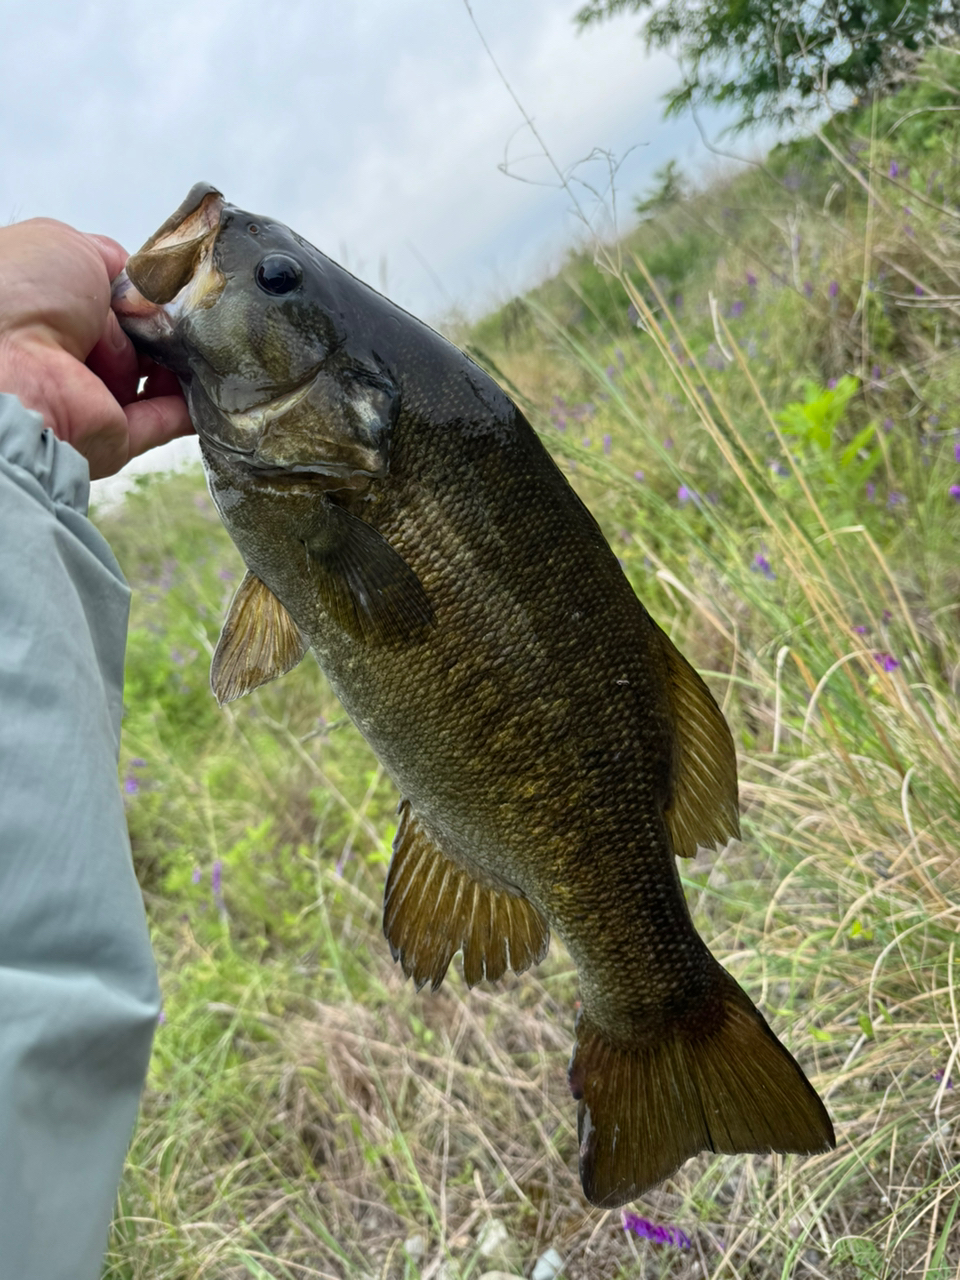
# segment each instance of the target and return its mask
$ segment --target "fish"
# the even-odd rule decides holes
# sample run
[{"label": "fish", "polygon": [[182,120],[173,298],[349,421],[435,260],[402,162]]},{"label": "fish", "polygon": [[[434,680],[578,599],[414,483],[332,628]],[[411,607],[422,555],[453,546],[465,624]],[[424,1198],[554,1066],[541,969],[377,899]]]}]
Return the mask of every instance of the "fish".
[{"label": "fish", "polygon": [[214,652],[210,683],[221,705],[294,668],[311,648],[333,689],[403,797],[384,892],[383,930],[392,955],[418,987],[439,987],[457,951],[468,987],[541,962],[555,933],[576,965],[581,993],[567,1078],[577,1109],[580,1179],[587,1201],[610,1208],[635,1200],[699,1152],[815,1154],[835,1146],[834,1130],[822,1100],[751,1000],[697,934],[683,893],[677,861],[740,836],[736,757],[729,726],[705,683],[643,607],[599,527],[520,410],[493,379],[449,341],[366,285],[280,222],[233,207],[209,184],[200,183],[128,263],[113,288],[113,309],[137,348],[178,375],[198,435],[212,498],[247,567]]}]

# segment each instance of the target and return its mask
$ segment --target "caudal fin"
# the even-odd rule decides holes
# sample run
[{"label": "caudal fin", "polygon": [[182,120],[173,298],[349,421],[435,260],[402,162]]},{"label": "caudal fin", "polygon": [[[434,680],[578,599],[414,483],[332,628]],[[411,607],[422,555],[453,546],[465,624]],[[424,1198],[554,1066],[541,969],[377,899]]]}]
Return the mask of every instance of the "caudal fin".
[{"label": "caudal fin", "polygon": [[835,1147],[834,1130],[824,1106],[800,1068],[735,981],[721,969],[720,995],[723,1013],[706,1034],[690,1033],[689,1024],[638,1049],[612,1045],[591,1023],[587,1009],[581,1015],[569,1075],[574,1096],[579,1099],[580,1174],[585,1196],[596,1205],[612,1208],[631,1201],[676,1171],[688,1158],[704,1150],[727,1154],[781,1152],[811,1154]]}]

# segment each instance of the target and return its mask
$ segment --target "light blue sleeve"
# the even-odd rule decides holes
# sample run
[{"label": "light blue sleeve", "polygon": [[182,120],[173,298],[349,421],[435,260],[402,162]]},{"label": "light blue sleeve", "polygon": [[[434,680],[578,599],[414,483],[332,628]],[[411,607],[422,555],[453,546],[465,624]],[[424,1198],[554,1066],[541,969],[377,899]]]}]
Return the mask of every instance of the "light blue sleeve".
[{"label": "light blue sleeve", "polygon": [[13,397],[0,394],[0,1280],[95,1280],[99,1276],[124,1156],[131,1136],[160,1006],[156,974],[140,891],[135,878],[117,774],[129,590],[106,542],[86,518],[89,485],[86,461]]}]

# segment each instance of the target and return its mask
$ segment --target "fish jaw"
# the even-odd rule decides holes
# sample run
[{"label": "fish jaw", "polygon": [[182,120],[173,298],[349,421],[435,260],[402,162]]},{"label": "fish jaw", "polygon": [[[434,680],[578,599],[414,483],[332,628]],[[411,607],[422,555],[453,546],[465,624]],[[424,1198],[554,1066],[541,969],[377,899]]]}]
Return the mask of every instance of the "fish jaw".
[{"label": "fish jaw", "polygon": [[[197,183],[178,209],[126,264],[126,274],[140,293],[151,302],[162,305],[181,299],[174,309],[175,314],[186,306],[197,307],[211,287],[208,265],[221,224],[225,206],[222,194],[209,184]],[[182,293],[190,285],[189,295]]]}]

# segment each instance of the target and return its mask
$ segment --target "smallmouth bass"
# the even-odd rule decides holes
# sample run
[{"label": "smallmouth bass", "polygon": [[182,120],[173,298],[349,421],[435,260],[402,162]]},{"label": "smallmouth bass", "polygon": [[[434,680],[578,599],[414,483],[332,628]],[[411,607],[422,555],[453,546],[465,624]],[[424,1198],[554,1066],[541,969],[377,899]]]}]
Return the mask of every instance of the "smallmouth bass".
[{"label": "smallmouth bass", "polygon": [[578,970],[582,998],[568,1080],[578,1104],[581,1181],[588,1200],[607,1207],[631,1201],[700,1151],[817,1153],[835,1145],[824,1104],[750,1000],[695,933],[675,861],[739,835],[735,752],[727,724],[704,683],[640,604],[596,523],[517,408],[493,381],[450,343],[346,272],[282,224],[228,206],[215,188],[199,183],[114,282],[114,308],[135,346],[178,374],[197,430],[213,499],[248,568],[228,615],[212,664],[212,688],[222,704],[293,668],[311,646],[338,697],[401,790],[400,820],[385,887],[384,931],[392,953],[416,984],[438,987],[458,950],[468,985],[542,961],[552,929],[563,940]]}]

